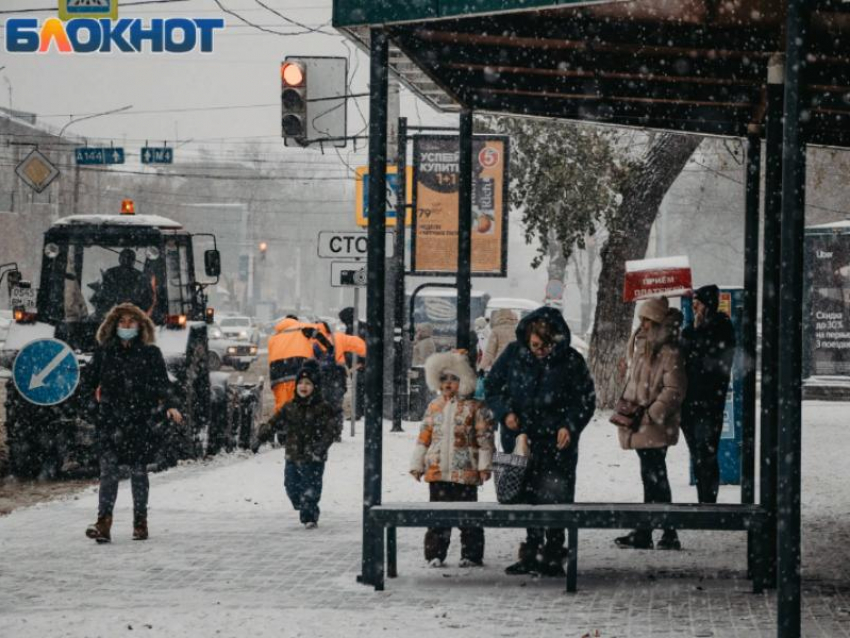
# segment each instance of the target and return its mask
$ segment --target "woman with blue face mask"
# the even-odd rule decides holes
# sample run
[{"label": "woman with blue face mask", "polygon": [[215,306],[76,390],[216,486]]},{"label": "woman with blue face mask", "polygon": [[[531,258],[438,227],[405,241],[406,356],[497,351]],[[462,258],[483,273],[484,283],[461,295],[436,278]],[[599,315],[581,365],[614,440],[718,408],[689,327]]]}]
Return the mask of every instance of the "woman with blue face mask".
[{"label": "woman with blue face mask", "polygon": [[120,465],[129,465],[134,509],[133,540],[148,539],[147,512],[149,485],[146,468],[154,452],[154,428],[166,417],[179,425],[183,421],[172,392],[162,353],[154,343],[155,325],[144,312],[133,304],[126,303],[113,307],[99,328],[96,337],[99,345],[90,364],[84,370],[81,396],[90,402],[90,410],[94,418],[100,462],[99,511],[97,521],[86,530],[86,535],[100,543],[110,543],[113,508],[117,497]]}]

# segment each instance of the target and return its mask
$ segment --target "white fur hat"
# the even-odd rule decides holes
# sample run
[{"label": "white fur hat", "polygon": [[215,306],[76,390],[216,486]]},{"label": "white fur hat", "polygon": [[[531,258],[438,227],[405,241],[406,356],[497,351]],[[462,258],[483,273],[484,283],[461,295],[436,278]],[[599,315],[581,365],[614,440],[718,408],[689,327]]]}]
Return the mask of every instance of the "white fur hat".
[{"label": "white fur hat", "polygon": [[475,393],[477,382],[477,378],[465,355],[457,352],[443,352],[431,355],[425,362],[426,382],[429,389],[434,392],[438,392],[440,388],[440,375],[444,373],[452,374],[460,379],[459,394],[463,396],[469,396]]}]

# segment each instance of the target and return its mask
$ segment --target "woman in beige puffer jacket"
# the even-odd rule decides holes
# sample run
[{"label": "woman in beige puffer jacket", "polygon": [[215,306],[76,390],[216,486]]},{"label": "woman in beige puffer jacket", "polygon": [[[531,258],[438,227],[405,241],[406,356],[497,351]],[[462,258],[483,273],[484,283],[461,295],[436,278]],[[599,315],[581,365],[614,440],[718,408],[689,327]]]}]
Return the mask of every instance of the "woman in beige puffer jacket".
[{"label": "woman in beige puffer jacket", "polygon": [[493,311],[490,321],[491,325],[491,332],[486,344],[480,364],[480,369],[488,371],[509,344],[516,340],[516,329],[518,322],[515,312],[509,309],[498,309]]},{"label": "woman in beige puffer jacket", "polygon": [[[635,449],[640,457],[645,503],[672,503],[672,496],[667,475],[666,460],[667,447],[678,443],[681,407],[687,390],[687,380],[683,355],[678,345],[681,314],[678,310],[669,308],[665,297],[645,301],[637,311],[642,323],[630,345],[634,354],[623,398],[641,405],[645,409],[638,430],[618,427],[618,437],[622,449]],[[621,547],[649,549],[653,547],[652,529],[641,529],[617,539],[616,543]],[[658,545],[658,549],[681,549],[675,529],[666,529]]]}]

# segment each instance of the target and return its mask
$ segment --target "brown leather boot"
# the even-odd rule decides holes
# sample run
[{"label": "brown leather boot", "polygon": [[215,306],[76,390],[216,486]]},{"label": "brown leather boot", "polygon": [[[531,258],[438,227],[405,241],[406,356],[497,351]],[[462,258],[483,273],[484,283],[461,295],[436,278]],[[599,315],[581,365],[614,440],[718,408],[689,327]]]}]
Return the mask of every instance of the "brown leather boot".
[{"label": "brown leather boot", "polygon": [[133,540],[144,540],[148,539],[148,535],[147,518],[143,516],[134,516]]},{"label": "brown leather boot", "polygon": [[107,543],[111,542],[111,534],[112,516],[98,516],[96,523],[88,527],[86,531],[86,536],[94,540],[99,543]]}]

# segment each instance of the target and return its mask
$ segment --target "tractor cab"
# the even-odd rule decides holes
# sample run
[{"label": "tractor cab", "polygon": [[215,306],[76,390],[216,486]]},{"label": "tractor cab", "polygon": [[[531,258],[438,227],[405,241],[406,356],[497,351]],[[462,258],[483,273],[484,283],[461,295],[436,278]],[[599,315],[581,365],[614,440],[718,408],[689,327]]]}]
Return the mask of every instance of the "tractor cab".
[{"label": "tractor cab", "polygon": [[122,214],[118,215],[80,215],[60,219],[45,234],[40,281],[35,307],[14,307],[16,322],[45,324],[55,327],[55,336],[67,342],[74,350],[89,352],[94,349],[96,330],[113,305],[130,301],[148,314],[157,326],[181,328],[194,321],[207,320],[205,286],[218,280],[220,258],[216,249],[207,250],[204,255],[205,272],[208,283],[199,283],[196,277],[194,237],[176,222],[159,216]]}]

